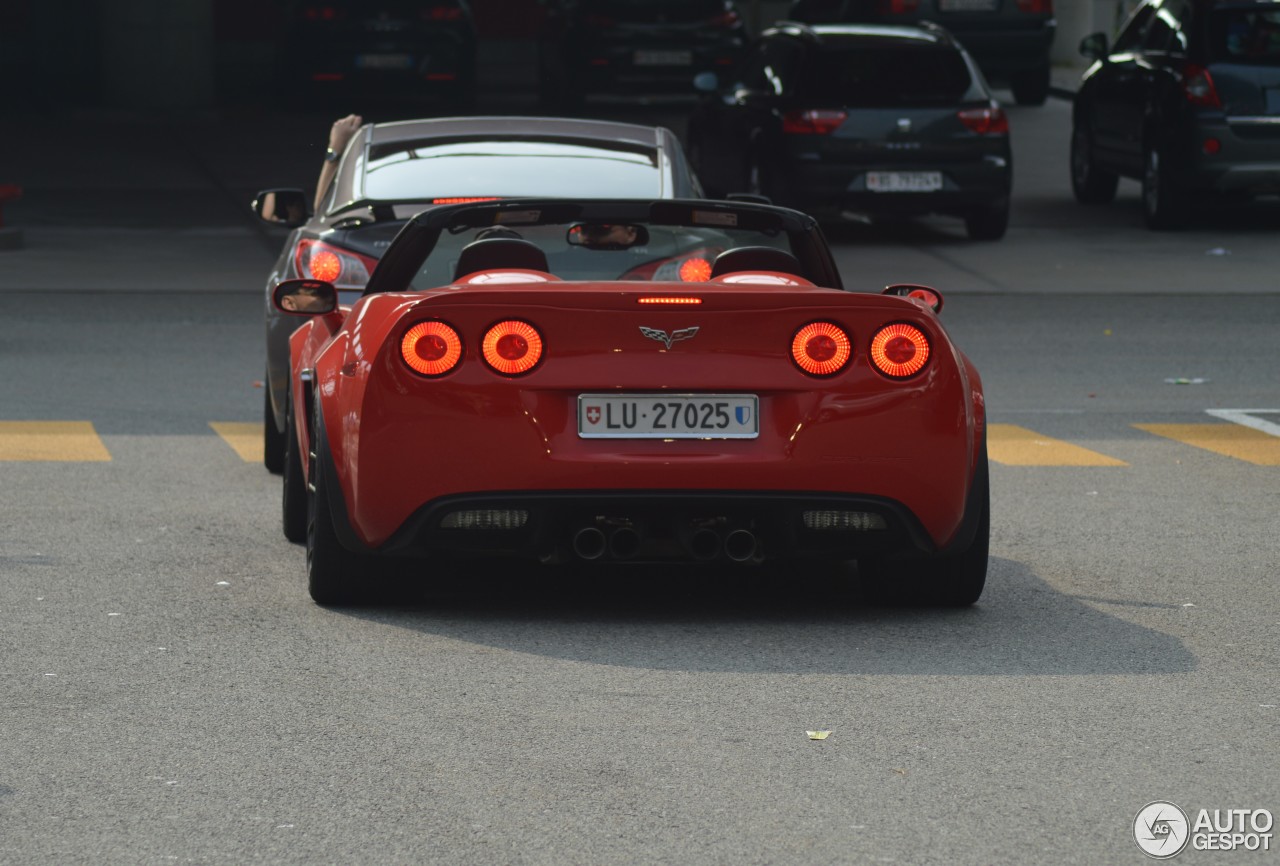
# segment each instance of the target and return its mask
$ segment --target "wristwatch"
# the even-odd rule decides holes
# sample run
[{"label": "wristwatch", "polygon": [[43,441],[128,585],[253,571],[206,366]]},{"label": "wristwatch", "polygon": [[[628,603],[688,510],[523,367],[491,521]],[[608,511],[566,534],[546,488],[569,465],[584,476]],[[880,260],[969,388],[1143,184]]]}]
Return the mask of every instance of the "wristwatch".
[{"label": "wristwatch", "polygon": [[341,154],[332,148],[328,148],[324,158],[325,162],[330,163],[335,163],[339,161]]}]

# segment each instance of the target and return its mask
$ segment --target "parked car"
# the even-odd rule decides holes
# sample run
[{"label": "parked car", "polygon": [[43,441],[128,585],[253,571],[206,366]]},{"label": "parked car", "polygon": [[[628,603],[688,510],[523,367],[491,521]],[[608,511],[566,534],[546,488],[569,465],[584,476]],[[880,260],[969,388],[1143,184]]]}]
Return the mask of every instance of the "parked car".
[{"label": "parked car", "polygon": [[1144,220],[1153,229],[1178,228],[1191,219],[1197,198],[1212,195],[1243,198],[1280,192],[1280,3],[1275,0],[1236,0],[1214,3],[1191,0],[1146,0],[1135,10],[1110,46],[1104,33],[1094,33],[1081,41],[1080,52],[1095,61],[1085,74],[1074,101],[1070,164],[1072,188],[1078,201],[1092,205],[1113,200],[1120,176],[1141,179]]},{"label": "parked car", "polygon": [[323,279],[335,285],[345,302],[352,301],[365,286],[379,259],[409,217],[425,208],[479,198],[543,195],[689,197],[703,194],[676,136],[665,128],[602,121],[514,117],[474,117],[406,121],[362,125],[346,148],[332,184],[312,214],[310,195],[299,189],[263,190],[254,201],[254,210],[271,225],[287,225],[291,230],[266,281],[266,394],[264,400],[264,463],[273,473],[282,471],[289,357],[288,336],[298,322],[280,314],[269,298],[276,282],[294,277]]},{"label": "parked car", "polygon": [[993,80],[1007,81],[1018,104],[1040,105],[1049,94],[1051,65],[1050,52],[1056,28],[1053,0],[797,0],[791,6],[789,18],[808,23],[862,22],[867,23],[916,24],[928,20],[938,23],[953,33],[975,59],[985,74]]},{"label": "parked car", "polygon": [[[416,558],[411,574],[429,586],[465,579],[466,560],[499,554],[546,564],[609,565],[611,580],[625,563],[720,565],[747,570],[762,563],[859,559],[859,575],[926,603],[969,606],[983,590],[988,556],[989,506],[984,404],[979,373],[940,325],[941,294],[908,284],[873,293],[846,291],[816,221],[805,214],[765,205],[701,200],[540,200],[488,201],[433,209],[408,221],[355,304],[341,307],[333,284],[315,279],[284,280],[272,294],[281,313],[306,318],[293,334],[283,521],[287,537],[305,536],[310,594],[320,604],[358,603],[376,585],[376,563]],[[702,260],[671,282],[659,275],[666,263]]]},{"label": "parked car", "polygon": [[690,118],[687,135],[691,161],[712,195],[740,192],[766,196],[778,203],[833,220],[847,216],[910,216],[939,213],[962,217],[972,239],[995,240],[1007,230],[1012,179],[1012,159],[1006,114],[992,95],[972,59],[947,31],[929,23],[908,27],[877,25],[804,25],[785,22],[764,32],[744,63],[741,79],[723,87],[709,75],[699,80],[706,94]]},{"label": "parked car", "polygon": [[552,108],[575,107],[592,94],[632,96],[681,94],[692,98],[691,80],[700,71],[732,69],[747,39],[745,26],[735,0],[565,0],[550,5],[540,42],[540,91],[544,104]]},{"label": "parked car", "polygon": [[445,106],[444,114],[470,109],[475,99],[477,38],[469,0],[295,0],[286,7],[280,69],[286,91],[294,98],[325,105],[356,99],[362,104],[392,100]]}]

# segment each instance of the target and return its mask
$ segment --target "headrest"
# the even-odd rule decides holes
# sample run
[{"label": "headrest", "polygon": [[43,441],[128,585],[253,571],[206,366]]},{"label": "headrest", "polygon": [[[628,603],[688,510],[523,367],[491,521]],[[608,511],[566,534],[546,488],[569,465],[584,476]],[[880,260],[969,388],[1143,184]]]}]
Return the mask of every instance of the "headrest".
[{"label": "headrest", "polygon": [[801,265],[791,253],[776,248],[763,246],[748,246],[729,249],[719,254],[714,261],[710,275],[712,279],[730,273],[746,271],[768,271],[803,276]]},{"label": "headrest", "polygon": [[460,251],[454,274],[455,281],[475,272],[499,269],[520,269],[547,272],[548,268],[546,255],[538,246],[526,240],[510,238],[488,238],[471,242]]}]

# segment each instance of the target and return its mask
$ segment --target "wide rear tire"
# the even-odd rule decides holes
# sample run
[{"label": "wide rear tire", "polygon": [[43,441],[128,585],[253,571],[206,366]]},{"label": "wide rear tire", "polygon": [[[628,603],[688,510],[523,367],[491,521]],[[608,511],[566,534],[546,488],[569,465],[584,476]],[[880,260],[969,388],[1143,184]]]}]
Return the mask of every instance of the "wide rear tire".
[{"label": "wide rear tire", "polygon": [[1149,143],[1144,154],[1144,170],[1142,182],[1142,198],[1145,222],[1149,229],[1168,230],[1183,228],[1190,220],[1190,206],[1188,194],[1180,185],[1173,167],[1160,147]]},{"label": "wide rear tire", "polygon": [[1077,201],[1083,204],[1104,204],[1112,201],[1116,196],[1119,179],[1118,174],[1098,167],[1094,153],[1092,136],[1085,126],[1077,126],[1073,129],[1070,154],[1070,174],[1073,193]]},{"label": "wide rear tire", "polygon": [[269,377],[264,383],[264,418],[263,463],[267,470],[273,474],[281,474],[284,469],[284,450],[285,436],[277,429],[271,399]]},{"label": "wide rear tire", "polygon": [[306,481],[304,477],[302,456],[299,452],[297,441],[296,418],[291,402],[286,413],[287,420],[284,447],[285,452],[282,491],[282,527],[285,538],[294,543],[304,543],[307,539],[308,509]]},{"label": "wide rear tire", "polygon": [[336,481],[326,468],[325,456],[327,449],[321,422],[317,420],[313,425],[313,450],[318,457],[313,461],[308,501],[306,545],[309,592],[314,601],[321,605],[347,605],[359,603],[363,598],[364,577],[369,565],[369,558],[347,550],[338,539],[329,497],[342,495]]}]

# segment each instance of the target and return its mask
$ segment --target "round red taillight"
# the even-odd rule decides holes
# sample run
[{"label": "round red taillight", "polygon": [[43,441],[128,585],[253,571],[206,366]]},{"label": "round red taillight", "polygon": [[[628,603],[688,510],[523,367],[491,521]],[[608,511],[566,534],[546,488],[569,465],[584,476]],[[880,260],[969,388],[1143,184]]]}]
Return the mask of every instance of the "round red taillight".
[{"label": "round red taillight", "polygon": [[1222,148],[1221,140],[1214,138],[1206,138],[1202,144],[1202,149],[1205,154],[1210,156],[1218,154]]},{"label": "round red taillight", "polygon": [[870,356],[874,366],[885,375],[896,378],[905,378],[918,373],[927,363],[930,353],[929,341],[921,330],[910,324],[896,323],[880,329],[871,340]]},{"label": "round red taillight", "polygon": [[443,375],[456,367],[462,357],[462,342],[457,332],[447,324],[439,321],[419,322],[408,330],[402,339],[401,345],[402,357],[409,367],[422,375],[431,376]]},{"label": "round red taillight", "polygon": [[687,282],[704,282],[710,279],[712,267],[706,259],[698,258],[691,258],[682,263],[679,269],[680,280]]},{"label": "round red taillight", "polygon": [[322,250],[313,254],[308,262],[307,267],[312,278],[329,282],[336,283],[342,271],[342,262],[338,255],[332,252]]},{"label": "round red taillight", "polygon": [[527,372],[537,365],[543,355],[543,341],[538,331],[531,324],[516,320],[508,320],[496,324],[487,330],[482,341],[482,353],[485,360],[495,371],[505,375],[518,375]]},{"label": "round red taillight", "polygon": [[801,328],[793,338],[791,348],[793,360],[806,373],[816,376],[827,376],[838,372],[846,366],[852,354],[852,343],[847,333],[839,326],[829,322],[813,322]]}]

